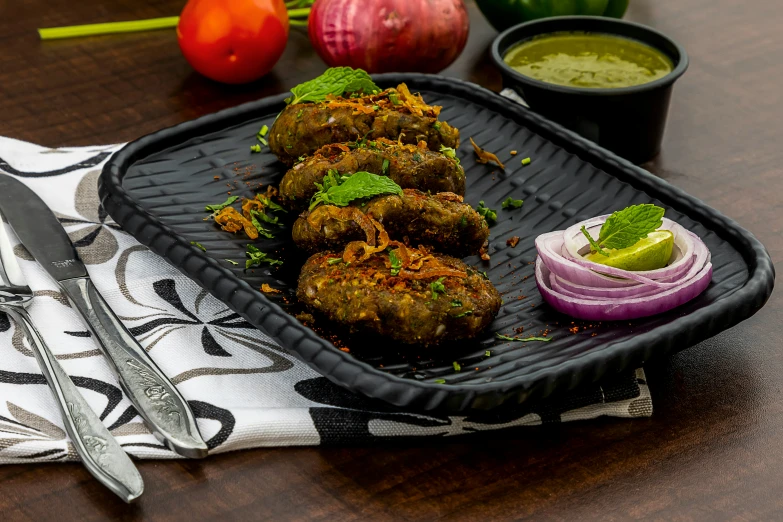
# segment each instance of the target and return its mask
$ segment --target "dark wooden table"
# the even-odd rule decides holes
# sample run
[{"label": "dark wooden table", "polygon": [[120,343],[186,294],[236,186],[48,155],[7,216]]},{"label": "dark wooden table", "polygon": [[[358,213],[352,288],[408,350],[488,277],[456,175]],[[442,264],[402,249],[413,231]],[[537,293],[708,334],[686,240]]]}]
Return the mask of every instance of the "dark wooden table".
[{"label": "dark wooden table", "polygon": [[[0,520],[197,520],[313,519],[332,520],[429,520],[440,518],[475,520],[538,518],[561,520],[598,519],[739,520],[783,518],[783,392],[783,300],[779,291],[756,316],[727,332],[677,355],[664,365],[647,369],[656,411],[651,419],[594,421],[511,431],[481,439],[458,439],[391,447],[266,449],[223,455],[201,462],[141,462],[147,490],[137,506],[124,506],[76,464],[0,467]],[[174,31],[40,43],[34,30],[38,27],[176,15],[183,1],[101,0],[0,2],[0,134],[52,146],[121,142],[229,106],[279,92],[319,73],[325,67],[310,48],[305,33],[294,31],[284,56],[271,75],[257,83],[240,87],[221,86],[197,76],[180,56]],[[738,220],[765,243],[779,269],[783,255],[783,174],[781,166],[783,126],[783,42],[779,1],[689,0],[635,0],[627,18],[656,27],[681,42],[692,56],[690,69],[676,86],[663,153],[645,167]],[[487,48],[495,34],[470,1],[471,35],[466,52],[444,74],[464,78],[498,90],[500,77],[487,60]]]}]

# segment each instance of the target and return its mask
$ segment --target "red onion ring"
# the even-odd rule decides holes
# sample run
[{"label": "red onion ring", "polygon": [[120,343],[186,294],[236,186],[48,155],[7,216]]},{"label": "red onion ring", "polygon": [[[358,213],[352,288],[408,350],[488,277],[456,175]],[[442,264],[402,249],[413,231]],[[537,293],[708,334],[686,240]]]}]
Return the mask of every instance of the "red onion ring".
[{"label": "red onion ring", "polygon": [[[630,272],[623,270],[594,263],[583,258],[579,252],[590,243],[581,231],[581,227],[585,226],[593,237],[597,237],[600,227],[609,216],[604,215],[570,227],[563,233],[564,245],[569,256],[574,262],[590,269],[610,276],[630,278]],[[670,277],[675,278],[688,270],[689,266],[684,266],[692,261],[693,244],[690,236],[685,228],[664,217],[661,229],[671,231],[675,238],[675,261],[666,267],[657,270],[632,272],[636,275],[651,280],[659,281]],[[634,279],[640,282],[648,282],[638,279]]]},{"label": "red onion ring", "polygon": [[536,281],[543,298],[556,310],[576,318],[587,320],[626,320],[649,316],[664,312],[681,305],[703,292],[711,281],[712,269],[710,252],[700,238],[676,223],[665,218],[662,228],[674,232],[676,251],[669,266],[657,270],[632,272],[605,266],[585,260],[578,252],[588,244],[580,229],[584,225],[593,236],[608,216],[600,216],[575,225],[566,230],[541,235],[535,240],[539,256],[536,262]]}]

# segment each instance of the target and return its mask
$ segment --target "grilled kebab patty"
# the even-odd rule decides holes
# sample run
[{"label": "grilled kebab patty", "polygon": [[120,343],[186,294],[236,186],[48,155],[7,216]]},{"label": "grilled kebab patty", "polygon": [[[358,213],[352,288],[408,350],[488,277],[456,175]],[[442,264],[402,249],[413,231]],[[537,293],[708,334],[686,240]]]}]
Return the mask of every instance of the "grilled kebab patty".
[{"label": "grilled kebab patty", "polygon": [[386,263],[390,257],[385,253],[375,254],[365,261],[346,266],[343,262],[329,264],[330,260],[338,259],[342,253],[322,252],[310,257],[302,269],[298,283],[297,296],[299,300],[331,321],[345,325],[353,332],[373,333],[409,344],[433,345],[445,341],[474,337],[492,322],[501,305],[500,295],[490,281],[458,259],[440,254],[434,254],[438,261],[449,268],[463,271],[468,274],[466,278],[451,276],[441,278],[445,292],[433,291],[430,284],[441,279],[436,276],[420,279],[409,279],[392,275]]},{"label": "grilled kebab patty", "polygon": [[333,144],[322,147],[312,156],[296,165],[285,174],[279,186],[280,197],[284,205],[295,210],[303,210],[307,208],[311,198],[318,190],[315,183],[320,183],[330,170],[335,170],[341,174],[350,174],[360,171],[365,171],[380,175],[386,175],[403,188],[413,188],[434,193],[441,192],[450,192],[463,196],[465,189],[465,173],[457,160],[440,153],[410,145],[402,145],[395,141],[380,139],[368,142],[364,141],[361,145]]},{"label": "grilled kebab patty", "polygon": [[289,105],[279,114],[270,131],[269,147],[282,163],[292,166],[299,157],[311,154],[324,145],[358,140],[364,138],[372,140],[384,137],[410,144],[417,144],[423,140],[431,151],[439,151],[441,146],[457,148],[459,144],[459,131],[445,122],[438,121],[438,109],[424,105],[410,107],[407,103],[390,104],[382,95],[359,98],[338,98],[316,103],[302,103]]},{"label": "grilled kebab patty", "polygon": [[415,246],[422,244],[432,246],[437,250],[460,257],[479,254],[490,236],[486,220],[469,205],[462,202],[462,197],[452,193],[441,193],[431,196],[415,189],[405,189],[401,195],[394,194],[375,197],[362,204],[341,208],[330,205],[320,205],[306,215],[298,218],[293,227],[293,239],[297,246],[311,253],[343,247],[352,241],[365,240],[366,234],[354,216],[355,209],[381,223],[391,238]]}]

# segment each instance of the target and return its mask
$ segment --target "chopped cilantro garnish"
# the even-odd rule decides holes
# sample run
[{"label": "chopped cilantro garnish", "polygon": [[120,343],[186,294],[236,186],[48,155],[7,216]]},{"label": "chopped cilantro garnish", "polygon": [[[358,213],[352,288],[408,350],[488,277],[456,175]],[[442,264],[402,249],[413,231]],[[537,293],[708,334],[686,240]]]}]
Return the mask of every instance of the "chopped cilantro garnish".
[{"label": "chopped cilantro garnish", "polygon": [[463,305],[463,304],[460,300],[456,299],[453,299],[451,302],[451,307],[462,307]]},{"label": "chopped cilantro garnish", "polygon": [[495,223],[497,220],[497,212],[485,206],[484,201],[480,201],[478,206],[476,209],[477,213],[484,217],[488,224],[491,223]]},{"label": "chopped cilantro garnish", "polygon": [[523,342],[535,341],[548,342],[552,341],[552,338],[544,337],[536,337],[520,338],[510,337],[496,332],[496,337],[499,339],[508,341]]},{"label": "chopped cilantro garnish", "polygon": [[277,260],[270,257],[264,252],[260,251],[258,248],[251,244],[252,245],[247,245],[246,253],[249,259],[246,260],[246,269],[265,263],[272,265],[282,265],[284,261]]},{"label": "chopped cilantro garnish", "polygon": [[432,295],[432,300],[438,300],[438,293],[444,294],[446,293],[446,289],[443,283],[446,277],[442,277],[437,280],[431,283],[430,282],[430,287]]},{"label": "chopped cilantro garnish", "polygon": [[261,221],[274,225],[279,225],[279,218],[276,216],[268,216],[265,212],[261,212],[256,210],[254,210],[250,213]]},{"label": "chopped cilantro garnish", "polygon": [[455,162],[458,166],[461,162],[457,156],[455,149],[441,145],[440,150],[441,153],[447,157],[455,161]]},{"label": "chopped cilantro garnish", "polygon": [[392,276],[397,276],[402,268],[402,260],[399,258],[394,250],[389,251],[390,265],[390,272]]},{"label": "chopped cilantro garnish", "polygon": [[274,234],[268,230],[258,221],[257,216],[263,215],[256,211],[251,211],[251,216],[250,220],[253,225],[257,230],[260,235],[270,239],[274,238]]},{"label": "chopped cilantro garnish", "polygon": [[384,176],[388,175],[388,171],[390,163],[388,159],[384,159],[382,165],[382,173]]},{"label": "chopped cilantro garnish", "polygon": [[467,317],[465,316],[473,315],[473,310],[468,310],[464,312],[454,316],[452,317],[458,318]]},{"label": "chopped cilantro garnish", "polygon": [[461,366],[458,362],[454,361],[453,363],[453,367],[455,372],[460,372],[461,370]]},{"label": "chopped cilantro garnish", "polygon": [[517,209],[523,206],[523,200],[519,199],[514,199],[510,197],[503,201],[502,206],[503,209]]},{"label": "chopped cilantro garnish", "polygon": [[300,119],[302,117],[303,113],[303,109],[300,109],[297,114],[296,117],[298,119]]},{"label": "chopped cilantro garnish", "polygon": [[249,147],[252,153],[260,153],[261,151],[261,146],[260,144],[256,144]]},{"label": "chopped cilantro garnish", "polygon": [[265,207],[270,209],[273,211],[277,211],[288,212],[286,209],[266,196],[261,194],[257,194],[256,199],[262,202]]},{"label": "chopped cilantro garnish", "polygon": [[190,244],[197,247],[198,248],[205,252],[207,251],[205,247],[199,243],[195,241],[191,241]]},{"label": "chopped cilantro garnish", "polygon": [[440,124],[441,123],[436,121],[433,125],[433,128],[438,131],[439,131],[441,126]]},{"label": "chopped cilantro garnish", "polygon": [[238,198],[238,196],[230,196],[224,203],[215,205],[207,205],[205,208],[206,211],[213,212],[217,212],[227,207],[235,202]]}]

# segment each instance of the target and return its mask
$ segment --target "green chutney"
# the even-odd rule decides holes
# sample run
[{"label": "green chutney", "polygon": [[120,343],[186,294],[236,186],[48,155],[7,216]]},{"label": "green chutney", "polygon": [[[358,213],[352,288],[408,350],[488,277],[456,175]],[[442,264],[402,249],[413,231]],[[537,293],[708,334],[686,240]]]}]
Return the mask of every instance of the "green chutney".
[{"label": "green chutney", "polygon": [[586,88],[619,88],[646,84],[667,75],[673,70],[673,63],[665,54],[643,43],[621,37],[595,33],[552,33],[525,41],[511,48],[504,57],[504,62],[523,75],[545,82],[559,85]]}]

